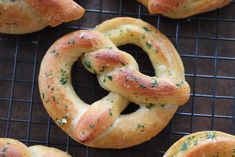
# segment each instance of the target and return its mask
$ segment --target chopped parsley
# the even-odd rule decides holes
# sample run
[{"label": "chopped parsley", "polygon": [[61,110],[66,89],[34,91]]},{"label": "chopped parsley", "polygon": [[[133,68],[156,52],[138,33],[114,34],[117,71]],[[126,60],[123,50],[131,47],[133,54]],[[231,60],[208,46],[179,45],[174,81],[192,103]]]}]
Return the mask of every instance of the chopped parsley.
[{"label": "chopped parsley", "polygon": [[145,35],[143,33],[141,36],[141,39],[145,39]]},{"label": "chopped parsley", "polygon": [[215,133],[216,132],[208,132],[207,134],[207,138],[210,139],[214,140],[216,136]]},{"label": "chopped parsley", "polygon": [[143,27],[144,31],[146,32],[150,32],[150,29],[146,27]]},{"label": "chopped parsley", "polygon": [[153,81],[151,85],[152,85],[152,88],[156,87],[158,85],[157,80],[153,79],[151,80]]},{"label": "chopped parsley", "polygon": [[58,125],[62,125],[67,124],[68,114],[66,114],[61,118],[63,119],[56,119],[55,121]]},{"label": "chopped parsley", "polygon": [[84,62],[85,67],[89,68],[87,69],[92,69],[91,62],[86,60]]},{"label": "chopped parsley", "polygon": [[145,127],[143,124],[137,123],[137,128],[140,129],[141,132],[143,132]]},{"label": "chopped parsley", "polygon": [[68,39],[68,45],[74,45],[75,44],[75,40],[74,39],[70,39],[69,41]]},{"label": "chopped parsley", "polygon": [[109,108],[109,115],[112,116],[113,115],[112,110],[113,109]]},{"label": "chopped parsley", "polygon": [[110,81],[114,80],[113,79],[113,77],[109,75],[107,76]]},{"label": "chopped parsley", "polygon": [[68,75],[66,70],[61,69],[61,76],[62,76],[60,80],[60,82],[63,86],[64,85],[68,82]]},{"label": "chopped parsley", "polygon": [[143,84],[141,84],[140,83],[139,88],[145,88],[147,87]]},{"label": "chopped parsley", "polygon": [[181,87],[182,84],[184,84],[184,81],[180,81],[182,82],[176,83],[177,88],[178,87]]},{"label": "chopped parsley", "polygon": [[189,142],[183,142],[180,149],[181,152],[186,151],[189,147]]},{"label": "chopped parsley", "polygon": [[147,48],[150,49],[152,48],[152,44],[148,41],[146,43]]},{"label": "chopped parsley", "polygon": [[154,107],[154,104],[150,103],[151,104],[146,105],[146,108],[151,109]]}]

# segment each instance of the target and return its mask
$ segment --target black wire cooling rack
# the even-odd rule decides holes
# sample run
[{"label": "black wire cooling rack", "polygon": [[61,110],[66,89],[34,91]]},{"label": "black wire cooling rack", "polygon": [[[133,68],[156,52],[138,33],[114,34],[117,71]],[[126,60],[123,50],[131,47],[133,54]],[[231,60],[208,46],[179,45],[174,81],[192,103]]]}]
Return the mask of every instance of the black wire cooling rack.
[{"label": "black wire cooling rack", "polygon": [[[80,20],[62,25],[56,28],[48,28],[36,33],[25,35],[0,35],[0,137],[9,137],[18,139],[28,145],[42,144],[56,147],[67,151],[74,157],[116,156],[141,157],[143,156],[154,157],[162,156],[171,144],[183,136],[192,132],[203,130],[220,130],[228,133],[235,134],[235,2],[222,9],[182,20],[173,20],[157,15],[149,15],[146,9],[133,0],[81,0],[77,2],[85,7],[87,11],[84,17]],[[39,97],[37,82],[38,73],[41,60],[49,46],[58,38],[69,32],[80,29],[90,29],[103,21],[118,16],[129,16],[143,19],[157,27],[171,39],[181,56],[185,66],[186,74],[186,78],[192,89],[190,101],[184,106],[180,108],[168,126],[157,136],[150,141],[145,143],[131,148],[120,150],[108,150],[88,148],[72,140],[57,127],[50,119],[43,106]],[[82,99],[89,103],[99,99],[107,93],[98,84],[95,76],[87,72],[79,62],[73,67],[73,83],[76,91]],[[153,70],[146,54],[134,46],[128,45],[120,48],[131,53],[136,59],[140,66],[140,70],[144,73],[152,75]],[[129,110],[133,109],[134,104],[131,104]]]}]

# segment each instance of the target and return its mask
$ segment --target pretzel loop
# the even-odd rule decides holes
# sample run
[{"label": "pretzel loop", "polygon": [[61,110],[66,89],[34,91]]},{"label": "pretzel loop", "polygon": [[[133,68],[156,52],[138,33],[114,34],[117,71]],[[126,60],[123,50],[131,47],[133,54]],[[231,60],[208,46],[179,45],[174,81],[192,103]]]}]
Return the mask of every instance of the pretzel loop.
[{"label": "pretzel loop", "polygon": [[[155,135],[164,128],[174,114],[178,105],[182,105],[188,100],[190,91],[188,84],[184,79],[184,70],[180,59],[176,51],[167,38],[150,25],[140,20],[129,18],[118,18],[105,22],[95,29],[104,33],[102,34],[96,31],[78,31],[65,36],[54,43],[50,48],[43,59],[39,76],[39,86],[43,103],[51,117],[56,121],[56,123],[74,139],[89,146],[107,148],[119,148],[128,147],[142,142],[147,140]],[[110,92],[107,96],[96,102],[91,105],[88,105],[77,97],[71,85],[71,73],[72,65],[80,57],[84,66],[91,72],[96,73],[101,86]],[[157,75],[156,77],[151,77],[141,74],[138,70],[138,66],[134,58],[128,54],[119,50],[115,45],[119,46],[128,43],[135,44],[143,48],[150,57]],[[140,104],[140,108],[136,112],[126,115],[120,115],[130,101]],[[115,140],[115,143],[109,142]],[[108,28],[112,25],[112,29]]]}]

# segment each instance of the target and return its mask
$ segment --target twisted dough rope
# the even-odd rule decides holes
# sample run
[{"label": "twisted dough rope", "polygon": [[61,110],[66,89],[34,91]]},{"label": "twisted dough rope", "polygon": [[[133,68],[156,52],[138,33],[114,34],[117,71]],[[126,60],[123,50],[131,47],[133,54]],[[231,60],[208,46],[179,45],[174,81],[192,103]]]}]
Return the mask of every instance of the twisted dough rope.
[{"label": "twisted dough rope", "polygon": [[[160,132],[167,124],[177,110],[178,105],[182,105],[187,102],[190,93],[190,89],[187,83],[184,79],[184,69],[180,58],[175,49],[168,39],[152,26],[141,20],[130,18],[116,18],[105,22],[96,27],[96,31],[92,30],[88,31],[83,30],[71,33],[61,38],[52,45],[47,52],[42,62],[39,77],[39,87],[42,100],[45,107],[51,117],[66,133],[79,142],[92,147],[107,148],[122,148],[132,146],[148,140]],[[101,86],[111,92],[105,97],[89,106],[77,96],[71,84],[71,67],[78,58],[82,58],[82,62],[89,71],[97,74],[97,77]],[[141,74],[138,70],[138,66],[133,57],[126,53],[117,49],[115,45],[119,46],[130,43],[134,44],[143,48],[149,56],[156,73],[156,77],[151,77]],[[129,100],[139,104],[140,108],[135,112],[127,115],[119,115],[127,107]]]},{"label": "twisted dough rope", "polygon": [[68,22],[77,19],[81,18],[84,13],[84,9],[72,0],[0,0],[0,33],[21,34],[28,33],[37,31],[42,29],[49,25],[54,27],[64,22]]},{"label": "twisted dough rope", "polygon": [[70,155],[58,149],[44,146],[38,145],[28,147],[22,143],[16,140],[7,138],[0,138],[0,156],[3,157],[71,157]]},{"label": "twisted dough rope", "polygon": [[138,1],[146,6],[151,14],[162,14],[165,16],[172,18],[184,18],[201,13],[202,13],[214,10],[223,7],[233,1],[231,0],[136,0]]},{"label": "twisted dough rope", "polygon": [[214,131],[203,131],[201,132],[193,133],[193,134],[186,136],[182,138],[169,148],[167,152],[165,153],[163,157],[234,157],[235,155],[235,136],[227,134],[222,132]]}]

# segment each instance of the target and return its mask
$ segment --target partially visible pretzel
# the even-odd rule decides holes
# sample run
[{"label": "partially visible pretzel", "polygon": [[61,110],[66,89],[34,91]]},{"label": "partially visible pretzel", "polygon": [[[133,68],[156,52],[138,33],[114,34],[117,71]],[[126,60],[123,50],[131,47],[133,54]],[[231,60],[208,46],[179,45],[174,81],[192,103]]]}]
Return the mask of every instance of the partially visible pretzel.
[{"label": "partially visible pretzel", "polygon": [[199,132],[191,134],[182,138],[169,148],[167,152],[165,153],[163,157],[234,157],[235,155],[235,136],[221,132],[217,131],[201,131],[203,132]]},{"label": "partially visible pretzel", "polygon": [[[97,26],[95,30],[87,31],[83,30],[71,33],[61,38],[52,45],[47,52],[42,62],[39,77],[39,87],[43,103],[46,109],[54,121],[66,132],[74,139],[89,146],[103,148],[120,148],[129,147],[143,142],[150,139],[162,130],[170,120],[174,114],[178,106],[187,102],[190,94],[190,89],[188,84],[184,78],[184,69],[180,58],[175,49],[168,39],[152,26],[141,20],[130,18],[116,18],[105,22]],[[91,72],[97,74],[100,85],[107,90],[111,92],[107,96],[91,105],[91,106],[79,99],[72,87],[71,82],[71,67],[78,58],[82,58],[83,65]],[[123,45],[128,43],[137,45],[143,48],[149,56],[155,70],[157,76],[151,77],[147,76],[139,72],[137,63],[132,56],[122,51],[118,50],[117,46]],[[140,109],[133,113],[126,115],[119,115],[127,106],[130,100],[140,105]]]},{"label": "partially visible pretzel", "polygon": [[42,29],[49,25],[50,26],[54,27],[64,22],[68,22],[77,19],[81,18],[84,13],[84,9],[72,0],[0,0],[0,33],[21,34],[28,33],[37,31]]},{"label": "partially visible pretzel", "polygon": [[0,138],[0,157],[72,157],[68,154],[58,149],[44,146],[38,145],[28,147],[22,143],[16,140],[7,138]]},{"label": "partially visible pretzel", "polygon": [[138,1],[146,6],[151,14],[162,14],[165,16],[172,18],[184,18],[201,13],[202,13],[214,10],[223,7],[233,1],[231,0],[136,0]]}]

